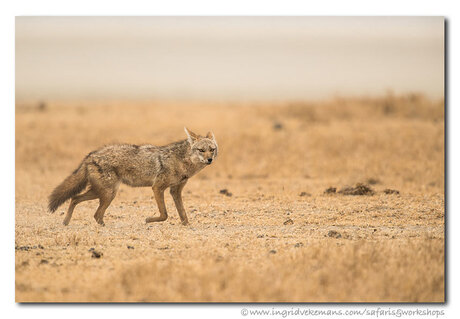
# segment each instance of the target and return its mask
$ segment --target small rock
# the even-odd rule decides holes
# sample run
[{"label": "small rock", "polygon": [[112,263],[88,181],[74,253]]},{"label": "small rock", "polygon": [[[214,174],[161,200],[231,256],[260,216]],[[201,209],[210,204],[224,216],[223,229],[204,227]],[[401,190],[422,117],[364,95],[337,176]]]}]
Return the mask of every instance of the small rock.
[{"label": "small rock", "polygon": [[290,219],[287,219],[286,222],[285,220],[283,224],[286,225],[292,225],[294,223],[292,219],[288,218]]},{"label": "small rock", "polygon": [[337,239],[342,237],[342,235],[338,232],[334,230],[330,230],[328,233],[328,236],[331,237],[332,237]]},{"label": "small rock", "polygon": [[230,197],[232,196],[232,193],[227,190],[229,189],[221,189],[219,192],[224,195]]},{"label": "small rock", "polygon": [[257,235],[257,238],[264,238],[264,237],[263,233],[262,235]]},{"label": "small rock", "polygon": [[374,191],[368,186],[364,184],[360,183],[359,183],[354,187],[346,187],[340,190],[338,193],[340,193],[344,195],[373,195],[374,193]]},{"label": "small rock", "polygon": [[92,252],[92,256],[90,257],[94,258],[98,258],[97,259],[103,256],[103,253],[101,252],[99,252],[93,249]]},{"label": "small rock", "polygon": [[45,102],[41,101],[41,103],[40,101],[37,107],[40,112],[42,112],[46,111],[47,107],[47,104]]},{"label": "small rock", "polygon": [[170,248],[167,246],[163,247],[159,247],[158,250],[167,250]]},{"label": "small rock", "polygon": [[401,193],[397,190],[389,189],[385,189],[384,192],[386,194],[399,194]]},{"label": "small rock", "polygon": [[271,254],[275,254],[278,252],[275,250],[270,250],[269,253]]},{"label": "small rock", "polygon": [[25,251],[29,251],[31,248],[32,247],[26,246],[15,246],[15,250]]},{"label": "small rock", "polygon": [[274,122],[272,128],[274,129],[272,130],[278,131],[284,129],[284,125],[280,122]]},{"label": "small rock", "polygon": [[40,262],[40,264],[48,264],[49,263],[48,260],[44,259],[43,258]]},{"label": "small rock", "polygon": [[326,194],[332,194],[336,193],[336,188],[334,187],[330,187],[328,188],[323,192]]},{"label": "small rock", "polygon": [[368,178],[366,182],[370,185],[373,185],[381,183],[379,182],[381,181],[375,178]]},{"label": "small rock", "polygon": [[303,243],[299,242],[295,244],[294,247],[298,248],[304,246]]},{"label": "small rock", "polygon": [[311,195],[311,194],[306,192],[302,192],[298,195],[301,197],[307,196],[310,197]]},{"label": "small rock", "polygon": [[127,245],[127,248],[130,249],[134,249],[134,247],[129,245]]}]

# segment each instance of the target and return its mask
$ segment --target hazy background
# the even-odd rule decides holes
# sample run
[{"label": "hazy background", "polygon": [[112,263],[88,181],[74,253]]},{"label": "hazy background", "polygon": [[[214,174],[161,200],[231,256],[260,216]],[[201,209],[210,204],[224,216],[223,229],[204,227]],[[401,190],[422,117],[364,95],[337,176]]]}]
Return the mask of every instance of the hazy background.
[{"label": "hazy background", "polygon": [[432,98],[442,98],[444,87],[444,19],[440,17],[16,17],[16,96],[17,100],[44,99],[149,99],[153,98],[262,100],[303,99],[323,98],[332,95],[365,95],[382,94],[391,89],[394,93],[408,92],[421,92]]}]

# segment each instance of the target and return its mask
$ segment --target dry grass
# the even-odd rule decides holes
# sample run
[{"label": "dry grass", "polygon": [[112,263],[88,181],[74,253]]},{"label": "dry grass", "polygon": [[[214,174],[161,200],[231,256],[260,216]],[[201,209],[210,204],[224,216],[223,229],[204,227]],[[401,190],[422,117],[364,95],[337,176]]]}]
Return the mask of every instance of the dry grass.
[{"label": "dry grass", "polygon": [[[137,102],[89,103],[81,102],[51,103],[37,107],[32,104],[17,104],[16,113],[16,300],[20,302],[39,301],[255,301],[330,302],[335,301],[444,302],[444,139],[443,102],[430,101],[419,95],[387,96],[379,98],[339,98],[319,103],[250,104]],[[145,225],[143,220],[157,210],[150,189],[123,187],[106,213],[106,227],[99,227],[92,218],[97,202],[79,204],[69,227],[62,226],[64,206],[52,215],[46,211],[47,197],[52,189],[79,164],[84,155],[104,144],[118,142],[163,144],[183,138],[183,125],[203,134],[212,128],[219,143],[220,150],[218,161],[190,180],[185,190],[184,199],[191,226],[181,227],[171,199],[167,195],[167,206],[171,216],[165,223]],[[375,195],[347,196],[340,193],[324,194],[325,189],[332,186],[338,190],[361,183],[369,184]],[[104,255],[92,259],[91,247]],[[385,194],[387,188],[398,190],[401,194]],[[233,196],[219,193],[226,188]]]}]

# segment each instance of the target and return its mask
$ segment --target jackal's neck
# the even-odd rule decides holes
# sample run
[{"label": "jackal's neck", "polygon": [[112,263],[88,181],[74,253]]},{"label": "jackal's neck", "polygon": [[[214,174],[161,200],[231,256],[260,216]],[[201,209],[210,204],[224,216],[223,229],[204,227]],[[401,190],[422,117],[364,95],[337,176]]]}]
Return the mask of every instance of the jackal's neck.
[{"label": "jackal's neck", "polygon": [[183,159],[185,160],[190,158],[191,154],[191,148],[189,142],[186,140],[183,140],[176,142],[169,145],[170,147],[171,152],[177,154],[179,158]]},{"label": "jackal's neck", "polygon": [[185,139],[165,146],[165,148],[167,148],[170,153],[175,154],[177,158],[185,163],[191,162],[191,157],[192,151],[189,142]]}]

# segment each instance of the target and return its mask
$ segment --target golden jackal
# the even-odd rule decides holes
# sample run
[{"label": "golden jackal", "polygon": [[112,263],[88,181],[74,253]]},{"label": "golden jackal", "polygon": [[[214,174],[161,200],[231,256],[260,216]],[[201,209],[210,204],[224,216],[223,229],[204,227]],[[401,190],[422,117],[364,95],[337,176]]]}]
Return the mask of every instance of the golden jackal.
[{"label": "golden jackal", "polygon": [[[189,224],[182,200],[181,193],[189,178],[214,161],[217,155],[217,143],[214,136],[210,131],[204,138],[184,128],[188,138],[165,146],[119,144],[106,146],[90,153],[84,158],[79,167],[58,186],[54,190],[49,197],[49,209],[52,213],[67,200],[72,198],[66,215],[63,224],[68,225],[76,205],[87,200],[99,199],[99,205],[94,216],[97,223],[104,225],[103,217],[106,210],[114,198],[120,183],[135,187],[152,187],[159,210],[160,216],[147,218],[146,223],[164,221],[168,217],[164,200],[164,191],[169,187],[183,226]],[[86,193],[78,194],[88,187]]]}]

